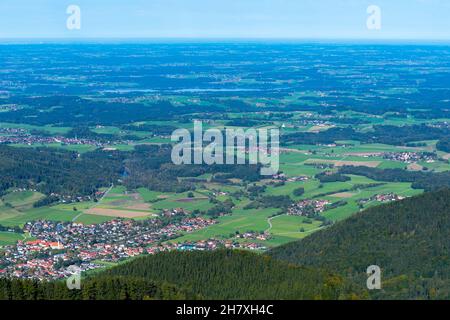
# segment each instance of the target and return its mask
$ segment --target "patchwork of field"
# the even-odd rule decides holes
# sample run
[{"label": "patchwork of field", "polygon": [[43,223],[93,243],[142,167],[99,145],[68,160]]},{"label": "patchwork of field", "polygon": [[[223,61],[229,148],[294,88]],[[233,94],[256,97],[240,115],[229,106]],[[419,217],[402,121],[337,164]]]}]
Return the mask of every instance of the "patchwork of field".
[{"label": "patchwork of field", "polygon": [[105,216],[123,218],[135,218],[148,216],[153,215],[152,213],[148,212],[135,211],[123,210],[119,210],[103,208],[93,208],[85,211],[86,214]]},{"label": "patchwork of field", "polygon": [[130,219],[152,217],[156,215],[150,203],[146,203],[140,192],[128,192],[125,187],[121,186],[116,187],[112,187],[105,191],[105,195],[96,203],[89,203],[85,206],[81,208],[81,213],[73,220],[82,223],[99,221],[103,222],[113,218],[126,218]]},{"label": "patchwork of field", "polygon": [[[252,240],[269,247],[280,245],[306,236],[324,227],[321,221],[298,216],[278,215],[281,208],[270,208],[246,210],[243,207],[252,201],[245,193],[250,184],[238,179],[232,179],[230,184],[224,184],[211,182],[212,174],[208,173],[197,177],[182,177],[195,181],[196,191],[182,193],[153,191],[145,188],[130,191],[121,185],[102,190],[107,194],[97,202],[90,201],[67,204],[61,203],[36,209],[33,204],[44,198],[43,194],[32,191],[18,191],[6,193],[0,200],[0,224],[6,226],[20,226],[29,221],[41,219],[57,221],[71,221],[88,224],[101,223],[115,218],[136,219],[150,219],[168,210],[181,208],[188,212],[200,212],[204,214],[218,203],[231,199],[235,205],[231,214],[219,217],[216,224],[202,230],[187,234],[175,240],[176,242],[203,240],[210,238],[235,239],[236,232],[243,233],[249,231],[270,233],[271,237],[268,241]],[[320,215],[332,221],[342,220],[361,210],[382,203],[371,199],[376,195],[392,193],[404,197],[415,196],[423,191],[411,188],[411,183],[397,183],[376,181],[360,176],[349,175],[350,181],[322,183],[314,176],[326,170],[335,170],[343,166],[363,166],[371,168],[396,168],[414,171],[428,170],[438,172],[450,170],[450,153],[438,152],[439,160],[434,162],[422,162],[408,163],[383,159],[383,152],[436,152],[436,141],[424,141],[417,147],[399,146],[371,143],[364,144],[357,141],[346,140],[327,145],[318,145],[299,144],[281,148],[280,169],[287,177],[308,176],[307,181],[287,181],[282,184],[276,184],[268,178],[254,183],[267,188],[257,196],[288,196],[295,201],[310,199],[328,200],[330,204],[341,203],[338,207],[325,211]],[[156,137],[145,131],[123,130],[115,126],[91,127],[96,134],[133,135],[142,140],[127,143],[104,146],[109,150],[129,151],[139,144],[157,144],[171,142],[167,137]],[[276,121],[271,124],[263,123],[254,127],[264,127],[283,126],[282,132],[300,132],[317,133],[339,125],[305,125],[289,124],[289,121]],[[55,143],[35,146],[59,148],[84,153],[97,149],[89,145],[64,145]],[[43,131],[52,134],[65,134],[72,128],[47,126],[35,126],[25,125],[26,129]],[[22,236],[14,233],[0,233],[0,245],[17,241]],[[228,126],[225,120],[215,120],[205,124],[204,128],[224,128]],[[369,117],[371,124],[360,125],[361,130],[371,131],[372,124],[383,123],[383,119]],[[192,123],[173,121],[169,125],[192,129]],[[247,113],[229,114],[229,119],[246,119]],[[145,121],[140,124],[167,125],[166,121]],[[300,196],[294,195],[294,191],[299,188],[303,188],[305,193]],[[183,104],[188,102],[181,97],[171,97]],[[12,128],[21,128],[20,124],[5,124]],[[402,124],[401,120],[391,119],[389,123]],[[264,116],[256,113],[251,115],[256,120]],[[299,117],[300,113],[294,113],[292,122]],[[407,118],[408,123],[421,123]],[[17,144],[16,147],[31,147]]]},{"label": "patchwork of field", "polygon": [[358,161],[338,160],[318,159],[309,159],[303,163],[308,164],[332,164],[337,167],[348,166],[362,166],[374,168],[374,167],[378,167],[381,163],[381,161]]}]

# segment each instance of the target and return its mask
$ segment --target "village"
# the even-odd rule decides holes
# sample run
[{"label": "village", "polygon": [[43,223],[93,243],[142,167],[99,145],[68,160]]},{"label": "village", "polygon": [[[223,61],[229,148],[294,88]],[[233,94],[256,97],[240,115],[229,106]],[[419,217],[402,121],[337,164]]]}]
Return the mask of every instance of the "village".
[{"label": "village", "polygon": [[437,155],[434,153],[428,153],[424,152],[420,153],[416,152],[387,152],[382,154],[383,158],[389,160],[397,161],[407,163],[409,163],[421,161],[425,162],[430,163],[434,162],[437,158]]},{"label": "village", "polygon": [[325,211],[330,203],[329,201],[325,200],[302,200],[292,205],[288,210],[288,215],[305,216],[316,215],[321,213]]},{"label": "village", "polygon": [[98,141],[90,139],[84,139],[76,137],[72,138],[60,136],[47,136],[31,134],[27,130],[19,128],[0,128],[0,144],[18,144],[30,146],[35,145],[59,144],[64,145],[86,145],[96,147],[103,147],[104,144]]},{"label": "village", "polygon": [[405,199],[405,197],[398,195],[394,193],[388,193],[386,194],[378,194],[371,197],[367,199],[360,199],[358,202],[358,204],[363,205],[368,203],[374,201],[385,203],[389,202],[398,201]]}]

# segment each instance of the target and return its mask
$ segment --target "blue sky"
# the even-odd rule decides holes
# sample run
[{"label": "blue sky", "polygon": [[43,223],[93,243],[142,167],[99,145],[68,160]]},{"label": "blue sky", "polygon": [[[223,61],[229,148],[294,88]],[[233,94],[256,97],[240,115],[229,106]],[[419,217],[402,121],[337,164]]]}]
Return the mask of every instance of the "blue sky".
[{"label": "blue sky", "polygon": [[[0,38],[82,38],[86,37],[99,38],[125,38],[129,37],[150,38],[267,38],[330,39],[334,38],[399,39],[450,40],[450,0],[261,0],[69,0],[0,0]],[[371,4],[380,6],[382,15],[382,30],[368,30],[366,26],[367,14],[366,9]],[[67,30],[66,25],[67,16],[66,9],[71,3],[81,7],[81,30]]]}]

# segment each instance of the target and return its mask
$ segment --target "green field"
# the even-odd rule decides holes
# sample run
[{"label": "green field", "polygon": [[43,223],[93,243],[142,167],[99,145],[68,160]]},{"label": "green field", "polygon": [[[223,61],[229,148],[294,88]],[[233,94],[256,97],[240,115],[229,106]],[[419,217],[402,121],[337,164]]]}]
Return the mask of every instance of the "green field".
[{"label": "green field", "polygon": [[250,210],[238,209],[234,210],[232,215],[217,218],[219,223],[202,230],[187,234],[175,240],[176,242],[193,241],[212,238],[227,239],[237,231],[244,233],[248,231],[254,231],[258,232],[267,230],[269,227],[267,220],[270,216],[276,213],[277,209],[268,208],[270,209],[254,210]]},{"label": "green field", "polygon": [[37,201],[45,197],[43,194],[37,192],[29,191],[22,191],[18,192],[13,192],[9,193],[1,198],[1,201],[6,205],[8,204],[15,208],[16,210],[20,210],[30,208]]},{"label": "green field", "polygon": [[273,237],[264,244],[271,246],[275,246],[283,244],[288,242],[297,240],[305,237],[321,228],[321,222],[303,217],[297,216],[281,215],[275,217],[271,219],[272,227],[268,230]]},{"label": "green field", "polygon": [[19,240],[23,239],[23,237],[21,234],[8,232],[0,232],[0,246],[9,245],[11,245],[15,243]]}]

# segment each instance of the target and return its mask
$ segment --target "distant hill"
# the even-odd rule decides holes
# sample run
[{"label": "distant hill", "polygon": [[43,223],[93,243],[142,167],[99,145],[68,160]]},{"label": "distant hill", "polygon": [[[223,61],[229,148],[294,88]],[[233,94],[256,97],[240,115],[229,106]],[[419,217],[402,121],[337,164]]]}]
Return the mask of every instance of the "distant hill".
[{"label": "distant hill", "polygon": [[429,299],[450,298],[450,189],[425,194],[416,197],[366,210],[325,230],[320,231],[300,241],[288,244],[271,250],[268,255],[281,260],[309,267],[323,268],[337,272],[364,286],[367,277],[365,273],[368,266],[377,264],[382,270],[382,291],[371,292],[372,298],[420,298]]}]

